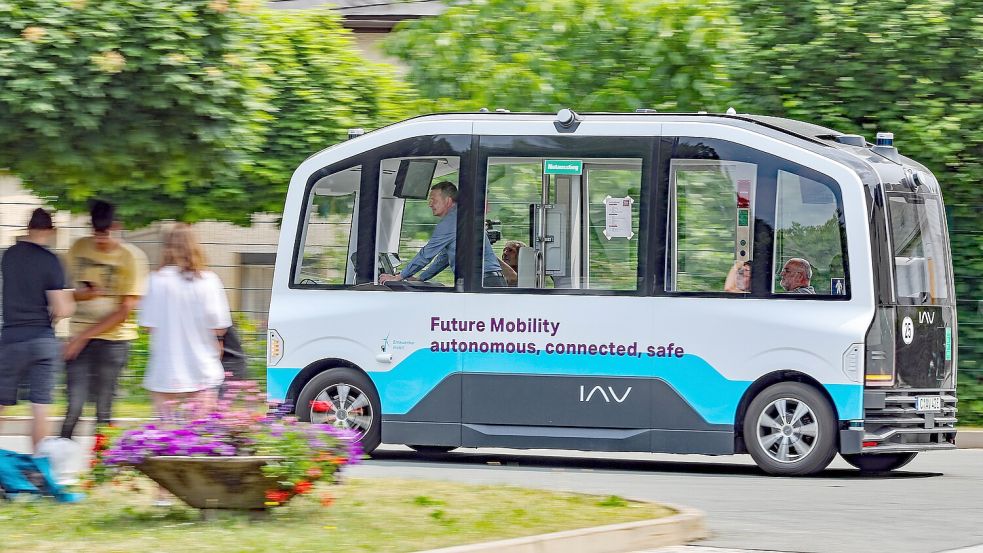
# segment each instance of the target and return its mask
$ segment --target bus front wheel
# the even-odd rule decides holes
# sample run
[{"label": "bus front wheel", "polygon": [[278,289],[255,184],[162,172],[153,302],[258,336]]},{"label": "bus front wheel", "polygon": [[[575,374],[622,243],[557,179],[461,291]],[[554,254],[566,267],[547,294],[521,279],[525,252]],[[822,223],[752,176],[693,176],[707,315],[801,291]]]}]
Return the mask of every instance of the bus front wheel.
[{"label": "bus front wheel", "polygon": [[796,382],[782,382],[766,388],[751,401],[743,422],[744,440],[749,453],[761,469],[770,474],[789,476],[815,474],[826,468],[836,454],[836,423],[834,413],[826,398],[813,387]]},{"label": "bus front wheel", "polygon": [[299,421],[320,424],[330,424],[338,428],[352,432],[366,454],[370,453],[381,443],[381,408],[379,399],[370,380],[361,372],[350,368],[340,367],[330,369],[318,374],[307,383],[297,397],[296,412]]},{"label": "bus front wheel", "polygon": [[863,472],[886,472],[898,469],[908,464],[916,456],[916,452],[908,452],[906,453],[866,454],[847,454],[841,455],[846,462]]}]

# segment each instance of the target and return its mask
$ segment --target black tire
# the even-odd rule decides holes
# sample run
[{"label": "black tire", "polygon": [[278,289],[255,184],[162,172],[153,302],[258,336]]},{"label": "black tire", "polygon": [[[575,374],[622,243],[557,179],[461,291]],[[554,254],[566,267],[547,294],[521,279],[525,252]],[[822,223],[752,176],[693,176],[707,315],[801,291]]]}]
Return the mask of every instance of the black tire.
[{"label": "black tire", "polygon": [[907,453],[861,454],[843,454],[841,455],[846,462],[863,472],[887,472],[901,468],[911,462],[917,454],[916,452],[905,452]]},{"label": "black tire", "polygon": [[[359,370],[343,367],[329,369],[318,374],[307,383],[298,396],[295,410],[299,420],[305,422],[321,422],[346,427],[360,434],[358,439],[364,452],[369,455],[381,443],[381,405],[374,386],[367,376]],[[349,407],[357,403],[362,404],[352,412],[357,414],[349,420],[347,410],[343,416],[315,412],[313,402],[326,400],[337,406],[341,400],[341,391],[346,391],[345,405],[340,407]],[[357,422],[365,423],[364,416],[369,416],[367,428],[362,428]],[[335,409],[330,412],[337,413],[339,409]]]},{"label": "black tire", "polygon": [[[768,474],[784,476],[808,475],[818,473],[827,467],[836,454],[837,428],[834,412],[827,399],[813,387],[796,382],[783,382],[770,386],[761,392],[751,401],[742,423],[745,445],[758,466]],[[783,408],[784,414],[779,414],[779,407]]]},{"label": "black tire", "polygon": [[410,448],[422,454],[429,455],[434,455],[445,454],[455,449],[455,446],[445,446],[423,445],[409,445]]}]

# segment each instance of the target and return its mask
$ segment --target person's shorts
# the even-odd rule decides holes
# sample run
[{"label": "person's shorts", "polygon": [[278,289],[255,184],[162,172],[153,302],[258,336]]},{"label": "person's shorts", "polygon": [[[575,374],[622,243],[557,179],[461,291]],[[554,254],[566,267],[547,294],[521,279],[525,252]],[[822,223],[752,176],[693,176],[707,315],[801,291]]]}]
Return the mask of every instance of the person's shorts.
[{"label": "person's shorts", "polygon": [[39,404],[51,404],[55,378],[63,367],[62,344],[56,337],[44,336],[21,342],[0,343],[0,405],[16,405],[19,384],[26,379],[29,383],[29,402]]}]

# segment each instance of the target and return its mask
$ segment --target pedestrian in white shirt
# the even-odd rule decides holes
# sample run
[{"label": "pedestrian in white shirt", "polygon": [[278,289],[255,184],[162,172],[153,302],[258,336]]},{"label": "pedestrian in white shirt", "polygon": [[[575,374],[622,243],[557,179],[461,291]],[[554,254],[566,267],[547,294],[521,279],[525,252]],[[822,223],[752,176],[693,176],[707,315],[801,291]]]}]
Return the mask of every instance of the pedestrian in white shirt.
[{"label": "pedestrian in white shirt", "polygon": [[209,411],[215,404],[218,386],[224,381],[224,370],[221,362],[222,340],[227,328],[232,324],[225,290],[218,276],[207,269],[202,249],[191,227],[186,224],[175,224],[165,238],[160,268],[151,275],[147,291],[140,305],[139,324],[150,329],[150,351],[143,386],[150,391],[159,416],[170,419],[174,414],[174,405],[180,402],[194,405],[199,414]]}]

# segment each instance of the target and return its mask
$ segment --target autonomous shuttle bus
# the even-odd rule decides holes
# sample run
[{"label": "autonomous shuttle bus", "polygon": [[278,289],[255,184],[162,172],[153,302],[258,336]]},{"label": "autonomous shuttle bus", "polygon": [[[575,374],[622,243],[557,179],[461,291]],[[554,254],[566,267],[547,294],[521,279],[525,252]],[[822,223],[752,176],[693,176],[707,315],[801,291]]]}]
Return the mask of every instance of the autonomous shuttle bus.
[{"label": "autonomous shuttle bus", "polygon": [[823,471],[837,452],[860,470],[891,470],[905,465],[920,451],[955,448],[956,317],[947,232],[939,183],[924,166],[899,154],[889,133],[879,133],[874,145],[860,137],[793,120],[741,114],[578,114],[567,108],[556,114],[466,113],[423,116],[355,137],[309,157],[294,173],[286,200],[273,284],[268,337],[268,399],[292,405],[300,419],[352,429],[369,453],[383,442],[436,453],[464,446],[710,454],[748,453],[768,474],[799,475]]}]

